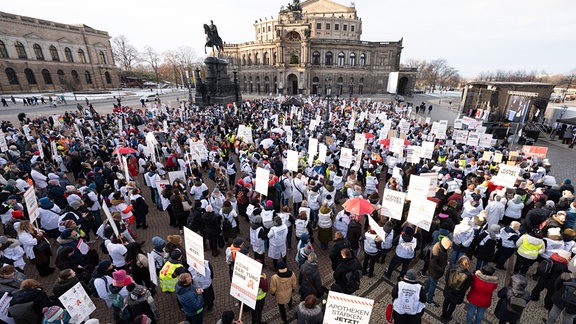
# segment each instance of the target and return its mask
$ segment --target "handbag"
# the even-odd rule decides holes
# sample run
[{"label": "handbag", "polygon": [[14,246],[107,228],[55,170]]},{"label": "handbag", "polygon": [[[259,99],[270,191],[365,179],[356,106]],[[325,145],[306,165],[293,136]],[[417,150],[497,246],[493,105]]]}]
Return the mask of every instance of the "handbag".
[{"label": "handbag", "polygon": [[44,239],[38,239],[38,243],[34,246],[33,250],[36,252],[44,252],[51,249],[50,243],[48,241]]},{"label": "handbag", "polygon": [[217,243],[219,248],[224,248],[225,244],[225,241],[223,236],[221,235],[220,234],[217,240]]},{"label": "handbag", "polygon": [[182,201],[183,210],[186,212],[190,211],[192,208],[191,204],[188,201],[184,200],[186,201]]}]

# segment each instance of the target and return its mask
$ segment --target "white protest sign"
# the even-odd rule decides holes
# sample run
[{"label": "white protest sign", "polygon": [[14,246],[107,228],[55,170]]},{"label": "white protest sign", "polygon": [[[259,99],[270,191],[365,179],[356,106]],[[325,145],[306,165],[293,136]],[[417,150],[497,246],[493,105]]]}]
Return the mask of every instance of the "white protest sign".
[{"label": "white protest sign", "polygon": [[362,151],[364,148],[366,142],[366,138],[364,134],[362,133],[357,133],[355,134],[354,145],[354,149],[357,150]]},{"label": "white protest sign", "polygon": [[187,263],[199,273],[205,277],[204,256],[204,241],[203,237],[184,226],[184,236],[186,255],[187,259]]},{"label": "white protest sign", "polygon": [[121,158],[122,165],[124,172],[124,174],[126,181],[130,181],[131,177],[130,178],[130,173],[128,168],[127,161],[126,157],[122,155]]},{"label": "white protest sign", "polygon": [[503,154],[501,153],[495,153],[494,156],[493,162],[499,163],[502,162]]},{"label": "white protest sign", "polygon": [[242,139],[242,141],[249,143],[253,143],[252,130],[249,126],[241,125],[239,125],[237,135],[238,138]]},{"label": "white protest sign", "polygon": [[415,175],[411,175],[410,178],[407,196],[407,200],[414,201],[420,199],[424,199],[428,196],[430,184],[430,180],[428,178]]},{"label": "white protest sign", "polygon": [[462,124],[462,119],[455,119],[454,122],[454,129],[462,129],[463,123]]},{"label": "white protest sign", "polygon": [[509,188],[513,188],[518,177],[521,171],[520,167],[513,166],[504,164],[499,164],[499,171],[496,177],[493,178],[493,182],[497,185],[501,185]]},{"label": "white protest sign", "polygon": [[115,235],[118,239],[120,236],[120,234],[109,209],[105,201],[103,199],[102,202],[102,209],[104,212],[108,220],[108,222],[111,226]]},{"label": "white protest sign", "polygon": [[363,154],[362,152],[357,152],[357,154],[355,160],[354,170],[359,170],[361,165]]},{"label": "white protest sign", "polygon": [[425,124],[428,124],[429,125],[431,121],[431,117],[426,117],[425,120]]},{"label": "white protest sign", "polygon": [[481,147],[488,148],[492,146],[492,134],[481,134],[479,140],[478,146]]},{"label": "white protest sign", "polygon": [[351,295],[330,291],[326,303],[326,308],[324,314],[323,324],[340,324],[344,323],[365,324],[370,324],[370,318],[374,304],[374,300]]},{"label": "white protest sign", "polygon": [[408,133],[410,127],[410,123],[407,120],[403,119],[399,122],[399,129],[401,133]]},{"label": "white protest sign", "polygon": [[384,124],[380,130],[379,136],[379,140],[386,139],[391,128],[392,123],[390,120],[386,120],[385,122],[384,120]]},{"label": "white protest sign", "polygon": [[200,142],[194,142],[190,143],[190,152],[192,160],[196,161],[199,165],[201,162],[201,156],[205,149],[204,142],[202,141]]},{"label": "white protest sign", "polygon": [[185,172],[183,171],[170,171],[172,172],[168,172],[168,175],[170,183],[175,183],[173,182],[177,179],[182,179],[184,182],[184,184],[186,179]]},{"label": "white protest sign", "polygon": [[348,148],[342,148],[341,150],[340,157],[339,162],[340,160],[340,166],[346,168],[348,168],[350,165],[352,161],[352,153],[353,155],[352,149]]},{"label": "white protest sign", "polygon": [[157,287],[158,285],[158,277],[156,271],[155,259],[154,258],[152,254],[153,253],[147,253],[148,262],[148,266],[150,277],[150,281],[156,285]]},{"label": "white protest sign", "polygon": [[89,318],[90,314],[96,310],[96,307],[93,302],[87,294],[85,290],[80,282],[79,282],[71,288],[58,298],[71,317],[70,323],[81,323],[85,320]]},{"label": "white protest sign", "polygon": [[456,143],[459,144],[466,144],[467,141],[468,131],[464,130],[454,130],[454,134],[453,137]]},{"label": "white protest sign", "polygon": [[5,134],[0,132],[0,150],[1,152],[5,152],[9,150],[5,136]]},{"label": "white protest sign", "polygon": [[36,220],[40,213],[34,187],[33,185],[32,187],[28,188],[24,194],[24,197],[29,217],[31,223],[32,223]]},{"label": "white protest sign", "polygon": [[32,141],[33,139],[33,135],[32,137],[29,125],[25,125],[22,127],[25,134],[26,138],[28,141]]},{"label": "white protest sign", "polygon": [[293,150],[287,150],[286,168],[291,171],[297,172],[298,170],[298,152]]},{"label": "white protest sign", "polygon": [[428,197],[432,197],[435,196],[438,180],[438,173],[422,173],[418,176],[424,177],[429,179],[429,186]]},{"label": "white protest sign", "polygon": [[10,305],[10,301],[12,300],[12,296],[10,296],[8,292],[5,292],[1,298],[0,299],[0,320],[1,320],[9,324],[15,324],[14,319],[8,316],[8,309]]},{"label": "white protest sign", "polygon": [[310,138],[308,144],[308,152],[309,156],[314,157],[318,151],[318,139],[316,138]]},{"label": "white protest sign", "polygon": [[230,290],[230,295],[251,308],[255,309],[260,279],[262,268],[262,264],[241,253],[236,253],[231,285]]},{"label": "white protest sign", "polygon": [[37,143],[39,154],[41,159],[44,160],[45,157],[43,149],[42,143],[40,139],[37,139]]},{"label": "white protest sign", "polygon": [[422,147],[420,153],[420,157],[427,159],[431,159],[432,158],[435,146],[434,143],[434,142],[423,141],[425,142],[422,142]]},{"label": "white protest sign", "polygon": [[423,197],[415,201],[412,201],[410,207],[408,215],[407,221],[417,226],[426,231],[429,231],[436,207],[436,203],[428,200]]},{"label": "white protest sign", "polygon": [[390,151],[397,154],[401,156],[403,154],[404,144],[404,139],[393,137],[394,138],[390,138]]},{"label": "white protest sign", "polygon": [[407,155],[406,153],[406,158],[408,163],[418,163],[420,160],[421,148],[422,147],[413,145],[409,145],[406,149]]},{"label": "white protest sign", "polygon": [[326,161],[327,150],[327,146],[324,144],[319,144],[319,148],[318,159],[320,162],[325,163]]},{"label": "white protest sign", "polygon": [[480,139],[480,135],[482,134],[475,132],[470,132],[468,135],[467,142],[466,140],[466,145],[471,146],[478,146],[479,141]]},{"label": "white protest sign", "polygon": [[258,167],[256,171],[256,182],[255,191],[267,196],[268,194],[269,177],[270,171],[266,169]]},{"label": "white protest sign", "polygon": [[353,113],[351,118],[348,124],[348,130],[353,130],[355,125],[355,121],[356,113]]},{"label": "white protest sign", "polygon": [[377,222],[373,217],[369,215],[367,218],[370,226],[382,240],[383,241],[385,240],[386,236],[386,234],[384,230],[381,226],[379,226]]},{"label": "white protest sign", "polygon": [[383,197],[382,200],[381,215],[391,218],[401,220],[406,196],[404,192],[388,189],[384,189]]},{"label": "white protest sign", "polygon": [[486,152],[483,152],[483,155],[481,159],[482,160],[486,161],[490,161],[490,160],[492,156],[492,152],[488,151],[484,151]]},{"label": "white protest sign", "polygon": [[293,134],[292,130],[286,130],[286,142],[290,144],[293,142],[292,136],[293,138]]}]

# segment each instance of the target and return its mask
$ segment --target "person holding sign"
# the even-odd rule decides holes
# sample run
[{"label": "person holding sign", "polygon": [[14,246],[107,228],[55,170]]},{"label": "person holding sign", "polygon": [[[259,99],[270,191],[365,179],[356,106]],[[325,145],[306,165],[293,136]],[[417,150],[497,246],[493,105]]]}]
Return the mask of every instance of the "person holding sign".
[{"label": "person holding sign", "polygon": [[182,273],[178,278],[176,286],[176,295],[181,308],[184,312],[186,317],[186,321],[192,324],[199,324],[203,323],[204,311],[204,307],[205,303],[202,295],[203,289],[194,287],[192,277],[189,273]]},{"label": "person holding sign", "polygon": [[197,286],[203,290],[202,295],[204,299],[207,310],[209,311],[213,310],[215,297],[214,290],[212,285],[212,281],[214,278],[214,271],[212,266],[208,260],[204,260],[204,268],[205,274],[203,275],[198,271],[195,270],[193,266],[189,266],[188,270],[191,274],[197,283]]},{"label": "person holding sign", "polygon": [[392,291],[393,305],[393,318],[395,323],[400,323],[404,324],[413,323],[421,323],[421,320],[425,306],[426,294],[422,286],[417,280],[417,275],[415,269],[409,269],[406,274],[395,286]]}]

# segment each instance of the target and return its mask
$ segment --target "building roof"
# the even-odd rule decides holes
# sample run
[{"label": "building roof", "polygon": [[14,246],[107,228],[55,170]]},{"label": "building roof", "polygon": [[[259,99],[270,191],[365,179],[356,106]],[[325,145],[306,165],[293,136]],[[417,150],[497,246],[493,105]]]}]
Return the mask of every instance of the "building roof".
[{"label": "building roof", "polygon": [[308,0],[301,3],[302,12],[310,14],[327,13],[333,14],[337,15],[346,13],[347,14],[352,13],[350,14],[355,14],[356,12],[355,8],[342,5],[332,1],[328,0]]}]

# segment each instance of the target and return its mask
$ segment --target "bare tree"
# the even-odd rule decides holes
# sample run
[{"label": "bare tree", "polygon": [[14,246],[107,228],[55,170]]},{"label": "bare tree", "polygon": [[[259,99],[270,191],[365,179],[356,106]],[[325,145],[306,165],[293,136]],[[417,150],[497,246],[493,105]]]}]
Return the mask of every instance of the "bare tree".
[{"label": "bare tree", "polygon": [[[179,57],[178,53],[174,51],[168,51],[163,53],[163,58],[164,64],[169,66],[171,71],[173,75],[172,78],[177,86],[182,77],[182,68],[180,64]],[[185,84],[182,85],[185,86]]]},{"label": "bare tree", "polygon": [[156,77],[156,82],[159,82],[158,69],[161,60],[160,56],[153,48],[149,46],[145,46],[144,51],[141,55],[142,60],[150,65]]},{"label": "bare tree", "polygon": [[449,86],[456,86],[460,81],[460,77],[456,69],[448,65],[448,62],[444,59],[437,59],[428,63],[424,63],[422,67],[421,76],[422,80],[429,88],[431,92],[437,91],[437,87],[442,88]]},{"label": "bare tree", "polygon": [[131,71],[134,63],[138,61],[138,52],[135,47],[130,44],[127,39],[123,34],[112,39],[112,48],[113,54],[115,61],[119,63],[121,68],[126,71]]}]

